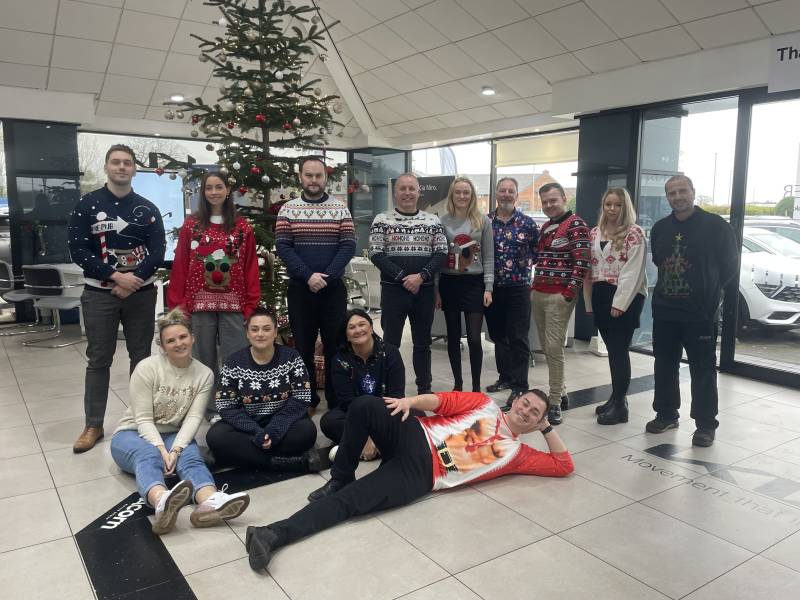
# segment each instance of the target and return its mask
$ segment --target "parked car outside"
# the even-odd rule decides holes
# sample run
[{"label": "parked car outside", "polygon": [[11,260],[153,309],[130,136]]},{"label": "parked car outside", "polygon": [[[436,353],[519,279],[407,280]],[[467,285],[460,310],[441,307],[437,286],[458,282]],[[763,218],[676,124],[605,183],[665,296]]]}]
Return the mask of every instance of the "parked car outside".
[{"label": "parked car outside", "polygon": [[782,236],[790,239],[796,242],[800,243],[800,222],[796,221],[789,217],[770,217],[756,218],[750,217],[745,219],[744,226],[752,226],[768,230],[777,233]]}]

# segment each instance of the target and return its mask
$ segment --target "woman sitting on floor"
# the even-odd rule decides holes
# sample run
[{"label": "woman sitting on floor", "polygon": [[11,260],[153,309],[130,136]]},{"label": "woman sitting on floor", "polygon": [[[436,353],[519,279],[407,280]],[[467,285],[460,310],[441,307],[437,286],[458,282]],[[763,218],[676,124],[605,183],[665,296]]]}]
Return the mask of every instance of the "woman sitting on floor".
[{"label": "woman sitting on floor", "polygon": [[[384,342],[373,330],[373,322],[368,313],[361,309],[351,309],[346,315],[342,332],[340,349],[331,361],[331,373],[332,383],[336,397],[335,408],[330,409],[321,417],[320,427],[325,435],[338,444],[342,436],[348,408],[354,399],[364,395],[378,396],[401,397],[405,396],[405,368],[399,352],[397,348]],[[378,450],[369,438],[361,453],[362,460],[372,460],[378,457]]]},{"label": "woman sitting on floor", "polygon": [[[213,477],[204,463],[194,438],[203,417],[213,387],[213,374],[210,369],[192,357],[193,338],[188,321],[180,310],[172,310],[158,321],[159,342],[163,352],[144,359],[137,366],[130,379],[130,405],[120,421],[111,441],[111,455],[122,471],[135,474],[140,495],[155,511],[153,532],[160,535],[169,532],[174,526],[178,511],[193,498],[197,505],[189,519],[194,527],[207,527],[238,516],[248,507],[250,497],[245,493],[227,494],[217,490]],[[171,490],[165,486],[165,476],[175,474],[182,479]]]},{"label": "woman sitting on floor", "polygon": [[245,326],[249,346],[227,357],[220,375],[219,390],[216,394],[216,407],[222,419],[209,428],[206,438],[208,445],[218,462],[228,465],[239,465],[260,469],[289,472],[316,472],[330,466],[314,448],[317,435],[316,427],[308,415],[311,399],[309,377],[302,359],[295,349],[274,343],[278,334],[276,314],[259,307],[248,317]]}]

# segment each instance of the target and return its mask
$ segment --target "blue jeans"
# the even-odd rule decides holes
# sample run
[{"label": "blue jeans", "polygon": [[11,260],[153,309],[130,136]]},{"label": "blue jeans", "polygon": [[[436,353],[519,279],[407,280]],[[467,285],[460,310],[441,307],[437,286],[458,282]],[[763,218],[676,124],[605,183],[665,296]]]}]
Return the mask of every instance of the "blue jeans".
[{"label": "blue jeans", "polygon": [[[147,502],[147,494],[154,486],[161,485],[166,487],[164,476],[164,463],[159,449],[140,436],[136,430],[123,430],[114,434],[111,443],[111,455],[118,466],[124,471],[135,475],[139,494]],[[191,481],[195,492],[206,486],[215,486],[215,481],[201,457],[196,441],[192,441],[181,453],[177,462],[176,471],[179,479]],[[161,434],[166,448],[170,450],[177,434],[177,433]]]}]

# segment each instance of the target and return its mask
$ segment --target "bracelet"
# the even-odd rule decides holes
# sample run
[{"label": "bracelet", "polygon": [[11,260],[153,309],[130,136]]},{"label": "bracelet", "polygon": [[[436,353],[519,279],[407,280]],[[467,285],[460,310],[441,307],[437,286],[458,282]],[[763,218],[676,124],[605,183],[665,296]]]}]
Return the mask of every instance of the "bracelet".
[{"label": "bracelet", "polygon": [[170,452],[173,452],[179,455],[180,455],[182,450],[178,447],[173,447]]},{"label": "bracelet", "polygon": [[542,435],[545,435],[549,433],[553,430],[553,426],[552,425],[548,425],[545,429],[541,430]]}]

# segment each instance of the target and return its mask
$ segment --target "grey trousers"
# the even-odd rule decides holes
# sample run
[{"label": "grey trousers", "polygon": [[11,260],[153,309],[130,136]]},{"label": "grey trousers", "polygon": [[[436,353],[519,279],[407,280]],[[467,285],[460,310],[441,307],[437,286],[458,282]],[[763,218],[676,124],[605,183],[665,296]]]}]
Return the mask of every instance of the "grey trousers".
[{"label": "grey trousers", "polygon": [[[196,312],[191,315],[192,332],[195,338],[193,349],[193,356],[214,371],[215,382],[217,382],[221,364],[233,353],[247,346],[248,342],[246,338],[242,313],[222,312]],[[216,412],[213,394],[207,409],[212,412]]]},{"label": "grey trousers", "polygon": [[129,372],[132,373],[138,363],[150,355],[155,325],[155,310],[157,290],[153,287],[134,293],[123,300],[108,292],[85,289],[81,297],[83,315],[87,340],[86,354],[88,363],[86,368],[84,402],[86,421],[87,426],[102,426],[107,403],[110,377],[110,368],[117,345],[119,324],[122,323],[130,364]]}]

